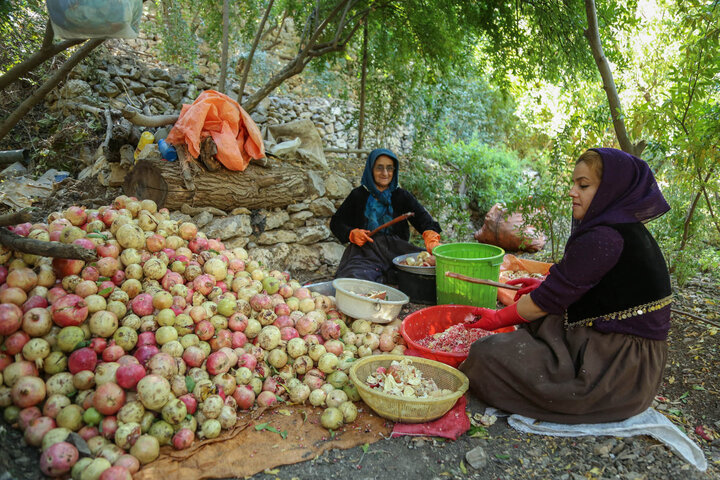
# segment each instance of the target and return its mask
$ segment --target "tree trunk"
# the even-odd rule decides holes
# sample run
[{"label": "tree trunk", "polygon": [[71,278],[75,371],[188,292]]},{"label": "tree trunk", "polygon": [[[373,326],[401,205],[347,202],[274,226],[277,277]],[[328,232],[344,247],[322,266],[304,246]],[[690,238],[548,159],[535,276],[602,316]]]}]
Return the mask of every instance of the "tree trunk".
[{"label": "tree trunk", "polygon": [[244,172],[233,172],[223,168],[219,171],[209,172],[190,159],[188,163],[188,171],[184,171],[182,159],[175,162],[151,159],[138,161],[127,177],[123,188],[126,194],[156,201],[159,207],[165,207],[171,210],[178,210],[184,203],[193,206],[214,207],[228,212],[238,207],[245,207],[250,209],[283,207],[301,202],[308,197],[310,181],[305,170],[286,164],[281,167],[275,162],[271,163],[268,168],[259,167],[252,162]]},{"label": "tree trunk", "polygon": [[361,83],[360,88],[359,109],[358,132],[358,138],[357,149],[360,150],[363,146],[363,141],[365,117],[366,88],[367,66],[367,55],[368,33],[368,22],[366,21],[364,25],[363,34],[363,55],[361,69]]},{"label": "tree trunk", "polygon": [[[242,100],[247,82],[250,68],[253,60],[254,54],[258,45],[268,17],[275,0],[270,0],[263,17],[258,27],[251,49],[245,62],[238,95],[238,103],[242,103]],[[282,28],[281,24],[280,28]]]},{"label": "tree trunk", "polygon": [[679,250],[680,251],[684,250],[685,246],[686,246],[690,236],[690,225],[692,220],[700,198],[703,194],[703,190],[704,186],[712,176],[714,168],[711,168],[704,179],[701,179],[701,183],[699,191],[695,195],[686,215],[683,226],[683,233]]},{"label": "tree trunk", "polygon": [[105,40],[100,38],[87,40],[85,44],[79,49],[44,83],[29,97],[19,105],[15,111],[6,118],[4,122],[0,125],[0,140],[6,136],[9,132],[20,120],[31,109],[38,103],[42,101],[49,92],[59,84],[76,65],[86,57],[98,46]]},{"label": "tree trunk", "polygon": [[48,19],[43,43],[38,51],[22,62],[16,65],[0,77],[0,91],[4,90],[7,86],[16,81],[24,75],[52,57],[65,50],[84,41],[83,39],[76,39],[66,40],[56,44],[53,43],[53,30],[51,22]]},{"label": "tree trunk", "polygon": [[591,46],[591,51],[603,81],[603,86],[607,96],[614,128],[619,143],[622,150],[636,156],[640,156],[646,145],[643,140],[634,145],[628,136],[623,117],[621,105],[612,73],[607,59],[604,53],[602,46],[598,27],[596,9],[594,0],[585,0],[585,6],[588,23],[588,28],[583,32]]},{"label": "tree trunk", "polygon": [[218,91],[224,94],[226,93],[227,63],[228,64],[229,23],[229,0],[223,0],[223,12],[222,35],[221,67],[218,89]]}]

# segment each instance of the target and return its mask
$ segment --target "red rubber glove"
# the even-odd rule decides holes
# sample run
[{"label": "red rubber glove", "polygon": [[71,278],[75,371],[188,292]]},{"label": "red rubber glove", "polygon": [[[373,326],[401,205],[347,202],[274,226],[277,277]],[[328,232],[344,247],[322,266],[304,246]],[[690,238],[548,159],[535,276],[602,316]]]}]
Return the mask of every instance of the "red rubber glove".
[{"label": "red rubber glove", "polygon": [[473,322],[463,324],[466,329],[479,328],[492,331],[501,328],[524,323],[528,323],[528,321],[519,315],[517,311],[517,305],[515,303],[500,310],[496,310],[484,308],[475,309],[472,314],[481,318]]},{"label": "red rubber glove", "polygon": [[349,241],[355,244],[361,248],[366,242],[375,242],[369,235],[370,231],[363,229],[357,228],[350,231],[349,237]]},{"label": "red rubber glove", "polygon": [[440,236],[437,232],[430,230],[425,230],[422,234],[427,252],[432,254],[432,250],[437,246],[441,245],[440,240]]},{"label": "red rubber glove", "polygon": [[534,278],[526,277],[510,280],[505,284],[512,285],[521,285],[522,287],[517,291],[515,295],[514,300],[516,302],[524,295],[529,293],[538,287],[542,282],[542,280]]}]

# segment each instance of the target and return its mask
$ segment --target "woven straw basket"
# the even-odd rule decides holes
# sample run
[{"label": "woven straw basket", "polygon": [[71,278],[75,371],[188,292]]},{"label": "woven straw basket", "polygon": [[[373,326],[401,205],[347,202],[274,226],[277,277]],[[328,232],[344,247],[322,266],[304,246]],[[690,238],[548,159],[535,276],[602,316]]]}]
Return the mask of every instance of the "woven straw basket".
[{"label": "woven straw basket", "polygon": [[[350,378],[357,388],[361,398],[369,407],[379,415],[390,420],[405,423],[424,423],[441,417],[451,409],[459,398],[467,391],[469,384],[467,377],[457,369],[436,361],[419,357],[406,357],[399,355],[375,355],[362,358],[352,364],[349,372]],[[377,389],[370,388],[366,382],[367,377],[379,367],[389,367],[392,361],[400,361],[405,358],[409,358],[412,364],[422,372],[423,377],[434,380],[439,389],[450,389],[453,393],[445,396],[429,398],[411,398],[387,394]]]}]

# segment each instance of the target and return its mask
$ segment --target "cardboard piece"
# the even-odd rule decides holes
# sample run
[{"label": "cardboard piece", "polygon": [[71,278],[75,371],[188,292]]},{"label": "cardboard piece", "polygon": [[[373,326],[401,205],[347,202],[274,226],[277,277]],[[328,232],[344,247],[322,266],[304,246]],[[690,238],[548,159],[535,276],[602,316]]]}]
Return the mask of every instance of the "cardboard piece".
[{"label": "cardboard piece", "polygon": [[145,466],[133,476],[134,480],[169,479],[206,479],[250,476],[275,467],[310,460],[330,449],[346,449],[387,438],[392,430],[392,423],[376,415],[363,402],[357,402],[359,413],[356,421],[343,427],[333,435],[319,424],[323,409],[304,405],[280,406],[274,409],[249,413],[240,412],[237,426],[232,430],[223,432],[219,438],[197,441],[187,450],[175,450],[169,446],[162,447],[159,458]]}]

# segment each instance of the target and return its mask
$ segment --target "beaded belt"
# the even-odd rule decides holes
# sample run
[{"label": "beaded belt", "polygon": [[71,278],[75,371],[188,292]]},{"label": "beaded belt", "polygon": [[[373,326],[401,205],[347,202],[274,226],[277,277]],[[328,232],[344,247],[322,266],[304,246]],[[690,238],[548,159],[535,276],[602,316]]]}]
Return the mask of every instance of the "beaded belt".
[{"label": "beaded belt", "polygon": [[574,322],[569,322],[567,311],[563,315],[565,328],[568,329],[580,326],[592,326],[595,321],[605,321],[624,320],[650,312],[656,311],[671,304],[673,296],[670,295],[661,299],[619,311],[606,314],[599,316],[584,319]]}]

